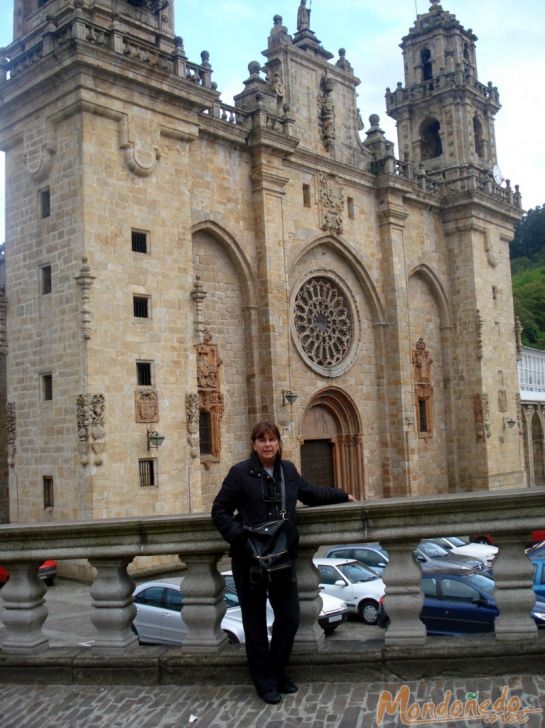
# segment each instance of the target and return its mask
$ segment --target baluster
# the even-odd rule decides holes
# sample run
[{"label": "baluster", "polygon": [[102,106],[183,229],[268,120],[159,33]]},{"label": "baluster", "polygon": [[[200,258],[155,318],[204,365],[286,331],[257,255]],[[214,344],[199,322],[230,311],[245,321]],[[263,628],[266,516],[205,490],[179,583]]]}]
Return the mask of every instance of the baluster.
[{"label": "baluster", "polygon": [[221,628],[221,622],[226,610],[226,606],[223,598],[224,584],[223,578],[217,570],[218,561],[223,556],[223,552],[217,553],[184,555],[183,560],[188,565],[188,571],[182,582],[183,608],[182,613],[183,619],[188,628],[188,634],[183,643],[184,652],[218,651],[227,645],[227,637]]},{"label": "baluster", "polygon": [[131,629],[131,625],[137,612],[132,596],[135,584],[132,578],[127,572],[127,567],[133,558],[97,558],[89,559],[89,563],[97,569],[97,575],[90,589],[90,594],[93,600],[92,607],[91,620],[99,634],[92,646],[109,652],[122,653],[128,652],[138,646],[138,638]]},{"label": "baluster", "polygon": [[44,598],[47,589],[43,581],[38,578],[38,568],[41,562],[12,562],[8,561],[3,563],[10,573],[10,578],[7,584],[2,589],[3,608],[1,612],[1,618],[8,632],[2,643],[3,651],[10,654],[31,654],[47,649],[49,645],[49,640],[41,630],[48,614]]},{"label": "baluster", "polygon": [[299,555],[297,561],[297,575],[300,605],[300,624],[295,640],[294,649],[307,649],[310,645],[318,648],[324,642],[324,633],[318,622],[318,616],[323,606],[319,594],[319,573],[312,560],[316,547],[305,548],[299,546]]},{"label": "baluster", "polygon": [[419,618],[423,603],[423,596],[420,585],[422,574],[413,557],[413,553],[416,543],[400,542],[394,544],[386,544],[390,559],[383,576],[386,586],[385,609],[390,619],[390,623],[385,635],[385,645],[390,646],[417,645],[425,644],[426,639],[426,628]]},{"label": "baluster", "polygon": [[537,639],[537,626],[530,613],[535,603],[536,598],[532,588],[533,580],[533,567],[525,553],[523,544],[520,537],[500,536],[494,539],[500,549],[493,563],[493,570],[495,581],[495,598],[500,614],[495,623],[495,629],[496,639],[502,641],[519,641],[523,639]]}]

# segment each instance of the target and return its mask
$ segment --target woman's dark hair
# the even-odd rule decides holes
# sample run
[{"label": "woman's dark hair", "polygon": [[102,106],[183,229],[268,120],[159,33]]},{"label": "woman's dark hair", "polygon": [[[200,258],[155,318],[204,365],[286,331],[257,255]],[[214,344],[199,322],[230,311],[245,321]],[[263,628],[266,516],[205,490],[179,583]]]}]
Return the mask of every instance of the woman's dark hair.
[{"label": "woman's dark hair", "polygon": [[280,431],[277,425],[270,421],[263,421],[256,424],[252,430],[251,439],[252,443],[253,443],[267,435],[269,435],[277,439],[279,443],[279,448],[278,457],[282,458],[282,444]]}]

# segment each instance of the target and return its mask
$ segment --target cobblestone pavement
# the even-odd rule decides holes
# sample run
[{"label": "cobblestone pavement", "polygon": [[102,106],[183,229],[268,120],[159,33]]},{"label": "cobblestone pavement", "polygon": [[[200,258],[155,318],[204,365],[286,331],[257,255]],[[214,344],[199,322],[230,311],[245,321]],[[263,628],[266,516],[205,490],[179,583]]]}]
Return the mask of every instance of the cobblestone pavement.
[{"label": "cobblestone pavement", "polygon": [[[297,695],[285,697],[279,706],[266,705],[259,700],[251,687],[173,686],[152,687],[100,686],[25,686],[5,685],[0,687],[0,727],[5,728],[186,728],[327,728],[373,728],[380,725],[390,728],[417,723],[435,728],[446,725],[452,728],[475,728],[488,725],[523,725],[529,728],[543,728],[545,721],[540,709],[545,708],[545,677],[511,676],[492,679],[448,679],[402,683],[314,683],[302,684]],[[390,714],[377,715],[377,707],[383,690],[391,692]],[[402,685],[408,696],[408,708],[404,717],[393,703]],[[491,711],[492,720],[473,717],[472,705]],[[456,719],[465,711],[468,719]]]}]

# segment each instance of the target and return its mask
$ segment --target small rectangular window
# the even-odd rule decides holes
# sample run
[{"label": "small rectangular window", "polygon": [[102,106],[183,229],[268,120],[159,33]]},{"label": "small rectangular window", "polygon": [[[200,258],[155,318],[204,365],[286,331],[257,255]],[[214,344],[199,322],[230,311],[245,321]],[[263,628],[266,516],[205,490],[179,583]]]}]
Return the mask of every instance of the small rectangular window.
[{"label": "small rectangular window", "polygon": [[152,367],[151,362],[136,362],[137,372],[137,384],[140,386],[152,386]]},{"label": "small rectangular window", "polygon": [[348,197],[347,200],[347,207],[348,215],[349,219],[355,219],[355,211],[354,200],[352,197]]},{"label": "small rectangular window", "polygon": [[43,374],[42,377],[42,395],[44,401],[49,401],[53,399],[53,387],[52,374]]},{"label": "small rectangular window", "polygon": [[420,433],[425,433],[429,432],[428,413],[427,400],[423,398],[418,398],[418,428]]},{"label": "small rectangular window", "polygon": [[311,189],[309,184],[303,184],[303,201],[304,207],[310,208],[311,206]]},{"label": "small rectangular window", "polygon": [[139,461],[139,468],[140,486],[143,487],[157,486],[155,460],[153,459],[143,459]]},{"label": "small rectangular window", "polygon": [[40,215],[42,219],[50,217],[51,212],[50,201],[50,192],[49,188],[40,192]]},{"label": "small rectangular window", "polygon": [[200,455],[211,455],[213,451],[212,448],[212,417],[210,412],[201,410],[199,414],[199,426],[200,448]]},{"label": "small rectangular window", "polygon": [[43,497],[44,509],[53,508],[54,506],[54,484],[53,477],[49,476],[43,476]]},{"label": "small rectangular window", "polygon": [[46,294],[51,293],[52,289],[52,285],[51,266],[47,265],[41,268],[41,293]]},{"label": "small rectangular window", "polygon": [[143,296],[133,296],[133,309],[134,317],[143,318],[149,318],[149,297]]},{"label": "small rectangular window", "polygon": [[136,230],[132,230],[131,233],[132,251],[135,252],[144,254],[148,253],[148,233],[143,231]]}]

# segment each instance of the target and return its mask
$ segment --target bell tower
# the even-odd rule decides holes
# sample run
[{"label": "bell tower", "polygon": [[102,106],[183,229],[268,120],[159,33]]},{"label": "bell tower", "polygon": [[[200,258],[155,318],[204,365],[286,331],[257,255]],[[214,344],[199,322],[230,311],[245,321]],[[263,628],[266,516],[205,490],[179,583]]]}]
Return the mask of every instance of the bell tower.
[{"label": "bell tower", "polygon": [[387,112],[397,122],[399,151],[401,160],[423,167],[430,174],[471,166],[482,171],[492,171],[497,163],[494,124],[494,117],[500,108],[498,89],[490,83],[484,85],[478,81],[476,54],[476,37],[471,29],[465,29],[453,14],[443,9],[438,0],[431,0],[429,12],[419,15],[409,33],[404,37],[401,46],[404,60],[405,86],[400,82],[394,91],[388,89],[386,94]]}]

